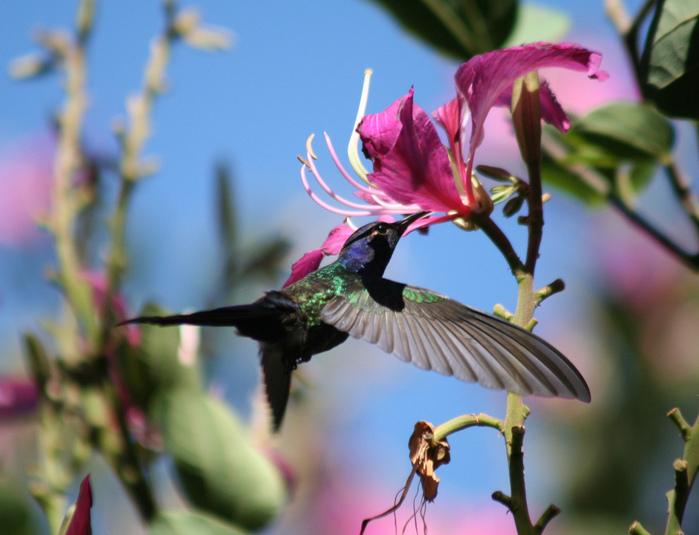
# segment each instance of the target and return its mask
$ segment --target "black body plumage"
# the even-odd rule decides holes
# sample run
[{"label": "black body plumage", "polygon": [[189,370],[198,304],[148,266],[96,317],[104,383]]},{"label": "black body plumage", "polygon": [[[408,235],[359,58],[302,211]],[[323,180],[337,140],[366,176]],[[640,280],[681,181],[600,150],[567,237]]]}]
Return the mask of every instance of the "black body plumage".
[{"label": "black body plumage", "polygon": [[123,323],[146,323],[164,326],[182,324],[235,327],[240,335],[256,339],[260,344],[261,361],[266,391],[272,410],[275,430],[280,426],[288,401],[291,373],[297,365],[344,342],[350,336],[363,339],[423,369],[430,369],[490,388],[505,390],[519,394],[571,398],[590,402],[589,390],[582,376],[560,352],[539,337],[504,320],[461,304],[433,291],[402,284],[382,278],[397,243],[409,224],[426,214],[421,212],[395,223],[375,222],[360,228],[346,241],[337,260],[279,291],[271,291],[251,304],[227,307],[183,315],[134,318]]}]

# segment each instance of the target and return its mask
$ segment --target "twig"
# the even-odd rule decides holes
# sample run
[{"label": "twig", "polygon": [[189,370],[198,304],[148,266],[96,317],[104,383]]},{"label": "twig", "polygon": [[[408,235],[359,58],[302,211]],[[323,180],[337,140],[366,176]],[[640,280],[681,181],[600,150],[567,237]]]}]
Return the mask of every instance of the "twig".
[{"label": "twig", "polygon": [[680,204],[694,226],[695,230],[699,237],[699,205],[695,196],[690,187],[689,182],[678,167],[674,161],[663,166],[669,181],[672,189]]},{"label": "twig", "polygon": [[435,428],[434,437],[434,441],[441,441],[451,434],[458,431],[474,426],[483,427],[490,427],[502,432],[504,431],[504,421],[486,414],[481,413],[477,415],[473,414],[459,416],[440,425]]},{"label": "twig", "polygon": [[665,535],[673,535],[681,532],[681,526],[687,502],[693,485],[699,471],[699,415],[693,426],[689,426],[680,413],[679,409],[676,408],[669,412],[668,416],[677,426],[685,443],[683,457],[675,460],[673,466],[675,473],[675,488],[666,494],[669,507]]},{"label": "twig", "polygon": [[543,287],[535,292],[535,298],[537,306],[546,299],[554,294],[562,292],[565,288],[565,283],[560,279],[556,279],[551,283]]},{"label": "twig", "polygon": [[544,512],[534,526],[534,530],[537,535],[540,535],[551,520],[561,513],[561,510],[557,507],[555,505],[551,504]]},{"label": "twig", "polygon": [[630,535],[653,535],[645,529],[638,521],[634,521],[630,526],[628,531]]},{"label": "twig", "polygon": [[640,214],[631,208],[620,198],[614,194],[610,194],[608,198],[611,205],[641,230],[674,256],[687,267],[694,271],[699,271],[699,253],[690,253],[676,243],[657,228]]}]

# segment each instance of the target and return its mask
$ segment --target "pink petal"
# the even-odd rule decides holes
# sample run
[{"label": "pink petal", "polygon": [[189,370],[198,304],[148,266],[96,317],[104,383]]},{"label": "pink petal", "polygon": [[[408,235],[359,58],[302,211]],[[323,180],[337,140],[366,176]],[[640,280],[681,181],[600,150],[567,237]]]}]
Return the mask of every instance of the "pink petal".
[{"label": "pink petal", "polygon": [[335,255],[339,253],[343,245],[347,239],[354,231],[348,226],[343,224],[332,229],[326,240],[320,248],[312,250],[304,254],[301,259],[292,265],[292,271],[290,276],[282,287],[285,287],[298,281],[319,268],[321,262],[325,256]]},{"label": "pink petal", "polygon": [[395,102],[382,113],[364,118],[357,129],[364,144],[364,150],[374,165],[374,172],[368,175],[369,180],[394,200],[403,204],[417,204],[421,209],[442,212],[457,210],[463,214],[470,209],[463,204],[456,188],[448,155],[429,116],[418,106],[413,104],[413,89],[409,94]]},{"label": "pink petal", "polygon": [[381,113],[366,116],[361,120],[356,129],[362,139],[364,152],[372,161],[381,159],[392,150],[402,130],[402,125],[400,119],[400,113],[405,104],[407,98],[411,98],[414,91],[411,87],[409,94],[397,100]]},{"label": "pink petal", "polygon": [[88,474],[81,482],[79,494],[76,504],[75,510],[69,526],[65,535],[90,535],[91,531],[91,521],[90,512],[93,502],[92,493]]},{"label": "pink petal", "polygon": [[336,255],[341,251],[342,247],[349,237],[353,234],[354,230],[347,225],[345,224],[334,227],[331,231],[321,248],[325,256]]},{"label": "pink petal", "polygon": [[561,67],[586,73],[589,77],[605,81],[609,76],[604,72],[598,70],[601,62],[601,55],[572,44],[559,44],[537,43],[502,50],[498,50],[477,56],[460,66],[455,76],[456,89],[467,100],[471,114],[472,127],[466,173],[470,176],[475,150],[483,139],[483,125],[490,108],[495,104],[502,93],[518,78],[529,72],[547,67]]},{"label": "pink petal", "polygon": [[292,265],[291,275],[283,285],[283,288],[294,283],[303,278],[310,273],[318,269],[324,256],[321,249],[315,249],[304,254],[301,259],[300,259]]},{"label": "pink petal", "polygon": [[437,123],[441,125],[445,130],[449,139],[452,156],[454,163],[460,174],[460,179],[469,204],[475,202],[471,180],[467,177],[463,157],[463,143],[464,133],[462,117],[463,101],[463,97],[457,96],[456,98],[436,110],[432,114]]}]

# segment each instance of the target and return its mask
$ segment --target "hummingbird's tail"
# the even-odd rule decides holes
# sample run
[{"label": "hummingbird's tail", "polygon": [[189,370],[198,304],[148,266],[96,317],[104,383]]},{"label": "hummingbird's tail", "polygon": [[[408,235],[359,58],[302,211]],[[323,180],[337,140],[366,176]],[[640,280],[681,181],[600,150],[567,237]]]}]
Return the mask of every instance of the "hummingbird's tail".
[{"label": "hummingbird's tail", "polygon": [[229,326],[237,329],[240,335],[249,337],[258,341],[267,342],[278,340],[284,333],[284,329],[282,325],[282,317],[295,308],[295,303],[285,295],[279,292],[268,292],[266,296],[250,304],[225,307],[186,314],[163,316],[146,316],[129,319],[122,322],[117,325],[138,324],[149,324],[161,326],[168,326],[184,324],[221,327]]}]

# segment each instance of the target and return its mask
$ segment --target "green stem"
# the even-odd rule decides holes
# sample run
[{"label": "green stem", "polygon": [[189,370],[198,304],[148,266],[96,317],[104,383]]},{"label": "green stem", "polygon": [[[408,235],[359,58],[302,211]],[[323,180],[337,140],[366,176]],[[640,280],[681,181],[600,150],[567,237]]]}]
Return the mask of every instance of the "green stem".
[{"label": "green stem", "polygon": [[541,117],[538,73],[534,71],[515,81],[513,86],[512,105],[512,117],[519,148],[527,167],[529,180],[528,194],[529,214],[526,220],[529,228],[527,254],[524,271],[530,274],[534,274],[536,262],[538,258],[544,223],[541,176],[541,162],[542,158],[541,139]]},{"label": "green stem", "polygon": [[504,431],[504,422],[501,420],[483,413],[477,415],[473,414],[459,416],[440,425],[434,430],[434,441],[440,441],[453,433],[467,428],[476,426],[481,427],[490,427],[502,432]]},{"label": "green stem", "polygon": [[699,204],[696,199],[694,194],[691,189],[690,184],[679,168],[676,162],[673,161],[663,166],[673,192],[693,225],[699,236]]},{"label": "green stem", "polygon": [[[107,460],[122,484],[129,494],[139,513],[144,522],[148,523],[154,519],[157,513],[157,506],[147,479],[140,462],[129,431],[126,419],[126,409],[123,405],[114,387],[106,376],[102,387],[107,401],[116,417],[119,431],[118,442],[111,442],[107,436],[101,449]],[[110,429],[108,433],[114,433]]]},{"label": "green stem", "polygon": [[633,522],[628,531],[630,535],[653,535],[645,529],[639,522],[635,521],[636,522]]},{"label": "green stem", "polygon": [[[524,266],[519,265],[512,269],[518,283],[518,298],[516,311],[512,320],[514,324],[524,328],[531,324],[536,306],[548,291],[536,292],[534,288],[534,273],[541,243],[544,220],[541,181],[541,134],[538,74],[532,73],[514,83],[512,103],[512,115],[520,151],[528,169],[529,181],[529,214],[525,219],[528,226],[528,242],[527,257]],[[493,498],[507,506],[513,516],[518,535],[538,535],[559,511],[554,505],[550,506],[533,526],[528,509],[525,481],[523,443],[525,431],[524,423],[530,411],[523,403],[521,396],[508,392],[504,433],[507,450],[510,485],[510,497],[500,492],[494,494]]]},{"label": "green stem", "polygon": [[688,499],[699,470],[699,414],[694,424],[691,428],[680,414],[679,410],[675,408],[667,414],[680,430],[685,446],[682,458],[676,460],[673,465],[675,472],[675,488],[667,493],[668,507],[668,519],[665,532],[666,535],[674,535],[681,532],[682,521]]},{"label": "green stem", "polygon": [[[51,228],[55,242],[58,264],[59,281],[71,306],[75,312],[90,344],[94,347],[98,335],[96,315],[92,305],[91,292],[88,284],[81,276],[79,259],[73,233],[75,220],[80,206],[79,200],[74,190],[74,178],[82,163],[80,140],[83,119],[87,104],[85,51],[83,47],[85,40],[80,40],[76,43],[68,45],[64,59],[66,79],[66,100],[58,118],[59,125],[57,154],[54,168],[55,180],[53,195],[53,215]],[[90,0],[84,0],[81,7],[87,4]]]}]

